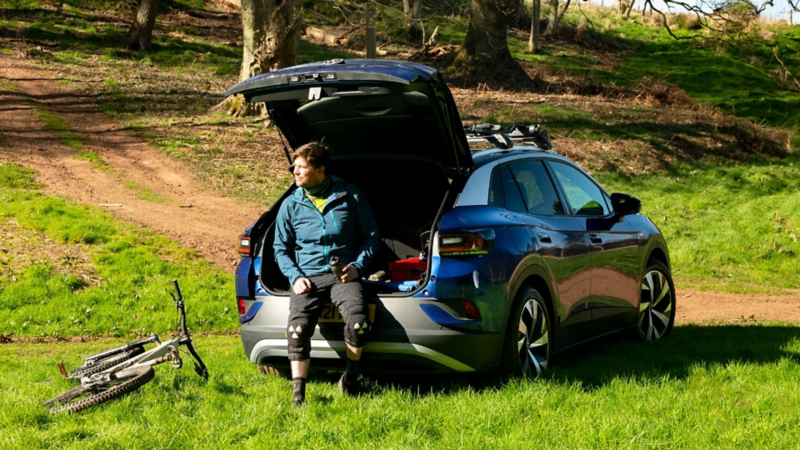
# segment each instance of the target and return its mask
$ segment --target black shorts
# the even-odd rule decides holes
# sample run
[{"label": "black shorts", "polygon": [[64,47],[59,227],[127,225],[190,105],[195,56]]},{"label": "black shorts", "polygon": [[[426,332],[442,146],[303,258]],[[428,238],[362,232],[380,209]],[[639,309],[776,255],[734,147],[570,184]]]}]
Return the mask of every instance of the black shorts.
[{"label": "black shorts", "polygon": [[[355,312],[362,315],[368,311],[367,300],[364,287],[359,279],[342,284],[333,273],[307,277],[311,281],[312,287],[310,292],[298,295],[292,291],[290,295],[290,305],[289,324],[301,319],[306,319],[310,331],[316,326],[320,314],[326,303],[332,302],[337,306],[346,324],[350,323],[353,319],[351,312]],[[350,345],[357,345],[356,343],[346,339]]]}]

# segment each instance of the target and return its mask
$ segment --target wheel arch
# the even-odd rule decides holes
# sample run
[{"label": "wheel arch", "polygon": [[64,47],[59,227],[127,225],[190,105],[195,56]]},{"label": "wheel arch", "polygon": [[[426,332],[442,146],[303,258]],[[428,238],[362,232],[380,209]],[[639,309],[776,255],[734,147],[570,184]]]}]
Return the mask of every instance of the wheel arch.
[{"label": "wheel arch", "polygon": [[661,234],[655,234],[649,239],[643,249],[644,251],[639,254],[643,256],[640,260],[640,277],[643,276],[645,271],[651,260],[657,260],[666,266],[668,270],[672,271],[669,252],[666,242]]},{"label": "wheel arch", "polygon": [[654,247],[650,252],[648,256],[647,261],[645,261],[645,264],[652,260],[656,260],[664,264],[668,268],[670,268],[669,259],[663,249],[659,247]]},{"label": "wheel arch", "polygon": [[505,335],[513,305],[519,292],[527,285],[535,289],[542,295],[554,326],[560,322],[555,313],[556,309],[555,307],[557,296],[553,289],[553,285],[549,274],[545,268],[537,264],[533,264],[528,266],[524,269],[515,277],[510,285],[508,296],[509,301],[507,301],[504,325],[502,331],[503,335]]}]

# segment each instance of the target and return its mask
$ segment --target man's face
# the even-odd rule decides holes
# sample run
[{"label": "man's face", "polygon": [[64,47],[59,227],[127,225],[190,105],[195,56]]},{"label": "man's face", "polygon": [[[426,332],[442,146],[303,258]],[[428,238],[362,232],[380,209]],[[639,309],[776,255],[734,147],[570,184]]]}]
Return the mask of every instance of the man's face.
[{"label": "man's face", "polygon": [[307,188],[313,188],[323,182],[325,178],[324,167],[315,168],[309,164],[307,160],[303,157],[297,157],[294,161],[295,166],[294,171],[295,182],[298,187]]}]

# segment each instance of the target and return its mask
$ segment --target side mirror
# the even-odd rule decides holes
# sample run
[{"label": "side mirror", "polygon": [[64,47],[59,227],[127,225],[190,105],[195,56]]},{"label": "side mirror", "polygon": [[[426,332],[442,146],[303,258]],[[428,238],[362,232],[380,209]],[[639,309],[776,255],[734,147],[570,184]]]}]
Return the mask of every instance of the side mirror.
[{"label": "side mirror", "polygon": [[613,193],[611,196],[611,203],[616,215],[621,216],[629,215],[639,213],[641,209],[641,200],[631,195],[619,193]]}]

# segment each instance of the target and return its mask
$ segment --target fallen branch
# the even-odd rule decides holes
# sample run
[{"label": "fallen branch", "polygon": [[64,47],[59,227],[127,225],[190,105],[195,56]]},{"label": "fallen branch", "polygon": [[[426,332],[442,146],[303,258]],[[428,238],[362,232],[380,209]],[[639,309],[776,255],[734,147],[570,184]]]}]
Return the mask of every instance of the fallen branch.
[{"label": "fallen branch", "polygon": [[800,83],[791,73],[780,58],[778,57],[777,52],[777,46],[773,47],[773,53],[775,58],[780,64],[783,68],[786,74],[792,78],[796,85],[800,88]]}]

